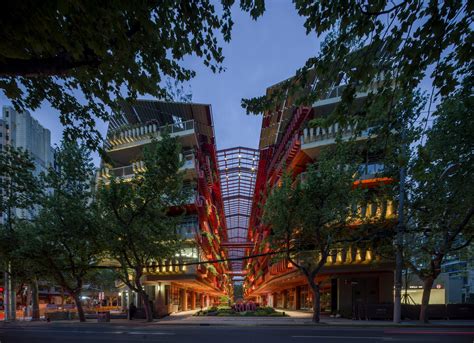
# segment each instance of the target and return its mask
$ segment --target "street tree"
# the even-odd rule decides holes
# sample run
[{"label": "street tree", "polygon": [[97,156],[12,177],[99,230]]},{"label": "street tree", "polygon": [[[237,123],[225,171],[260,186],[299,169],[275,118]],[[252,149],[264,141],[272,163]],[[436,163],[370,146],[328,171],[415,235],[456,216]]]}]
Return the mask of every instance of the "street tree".
[{"label": "street tree", "polygon": [[474,124],[472,86],[472,82],[465,82],[463,88],[441,104],[435,112],[433,127],[428,131],[426,143],[416,146],[417,153],[409,164],[408,175],[410,180],[407,184],[407,212],[409,217],[406,240],[418,243],[405,252],[405,260],[411,269],[423,282],[422,304],[419,319],[424,322],[428,322],[427,308],[433,283],[441,272],[441,268],[445,259],[471,244],[474,237],[474,194],[472,184],[474,177]]},{"label": "street tree", "polygon": [[145,273],[153,264],[174,259],[179,250],[181,243],[178,228],[180,216],[170,214],[173,208],[177,210],[184,204],[187,194],[180,169],[182,162],[180,158],[180,146],[176,138],[164,133],[159,141],[154,140],[144,148],[143,153],[144,171],[136,171],[131,180],[117,179],[113,176],[100,185],[100,198],[101,210],[105,224],[102,234],[111,263],[115,263],[119,266],[115,270],[118,278],[132,291],[138,293],[148,321],[152,321],[153,314],[148,295],[144,290],[143,279]]},{"label": "street tree", "polygon": [[[109,108],[115,108],[118,100],[129,99],[144,94],[163,99],[169,95],[164,80],[168,77],[180,82],[189,81],[196,73],[182,62],[185,57],[196,56],[213,72],[222,72],[223,53],[217,37],[227,42],[231,39],[232,20],[231,8],[235,1],[223,0],[215,4],[209,0],[191,1],[109,2],[73,2],[66,0],[48,2],[23,1],[19,2],[9,1],[4,4],[0,20],[2,24],[0,35],[0,89],[17,109],[37,109],[44,101],[60,112],[60,119],[65,128],[64,134],[67,139],[81,137],[92,147],[99,147],[100,135],[95,126],[95,120],[109,120]],[[261,13],[262,1],[240,0],[240,7],[255,17]]]},{"label": "street tree", "polygon": [[18,233],[18,228],[26,221],[30,220],[37,204],[39,192],[39,185],[38,180],[35,175],[35,165],[33,160],[26,150],[7,145],[0,149],[0,259],[2,268],[4,271],[4,279],[6,292],[7,316],[14,320],[15,313],[9,311],[14,311],[15,297],[14,289],[15,285],[15,280],[23,280],[35,278],[31,270],[24,268],[24,264],[21,258],[16,255],[15,248],[21,243]]},{"label": "street tree", "polygon": [[76,305],[80,321],[86,321],[81,301],[81,294],[85,281],[93,272],[102,259],[103,248],[100,243],[99,234],[101,223],[96,201],[94,181],[95,175],[95,169],[92,163],[90,152],[85,146],[81,146],[74,143],[64,142],[56,151],[55,158],[55,168],[51,167],[43,178],[43,186],[44,192],[41,197],[39,213],[31,225],[25,225],[21,232],[21,239],[20,252],[32,267],[40,271],[41,277],[51,281],[62,288],[73,298]]},{"label": "street tree", "polygon": [[366,234],[366,229],[356,230],[358,236],[354,236],[354,230],[348,229],[348,225],[358,218],[355,209],[362,203],[364,191],[354,185],[354,175],[357,171],[358,162],[342,143],[338,143],[337,147],[328,149],[322,152],[317,162],[309,167],[302,180],[298,181],[293,180],[292,176],[287,174],[282,177],[281,183],[275,186],[269,194],[264,205],[263,218],[263,224],[271,226],[270,244],[278,251],[284,250],[283,256],[304,275],[313,293],[313,322],[320,322],[320,294],[321,272],[329,257],[337,249],[345,248],[350,244],[362,239]]},{"label": "street tree", "polygon": [[[432,86],[430,103],[454,93],[464,78],[472,72],[473,38],[472,23],[474,7],[471,1],[442,2],[417,0],[413,1],[365,1],[355,0],[340,2],[305,0],[294,0],[295,8],[300,16],[305,19],[304,25],[307,34],[316,34],[322,41],[320,52],[316,56],[309,58],[296,74],[297,82],[289,81],[280,86],[280,92],[274,92],[269,96],[264,96],[252,99],[243,99],[242,104],[248,113],[260,113],[271,107],[278,98],[287,94],[288,89],[306,87],[308,92],[299,97],[298,103],[311,103],[325,96],[332,86],[346,85],[342,93],[341,100],[332,115],[332,120],[344,120],[348,110],[355,101],[356,90],[368,91],[368,95],[357,115],[361,117],[379,116],[388,117],[393,114],[393,106],[400,90],[410,94],[422,85],[423,80],[430,79]],[[316,82],[309,85],[306,81],[312,75],[316,75]]]},{"label": "street tree", "polygon": [[[385,146],[390,148],[391,126],[396,125],[403,114],[411,110],[411,104],[405,103],[407,107],[401,108],[398,101],[424,89],[429,84],[427,105],[424,111],[425,121],[429,118],[435,107],[456,92],[465,78],[472,74],[473,37],[472,22],[474,7],[470,1],[439,2],[435,1],[366,1],[354,0],[343,2],[327,2],[311,0],[294,0],[295,8],[304,19],[307,34],[316,34],[322,41],[319,53],[309,59],[296,73],[295,77],[280,84],[278,90],[256,98],[242,100],[242,105],[248,113],[261,113],[274,107],[283,97],[293,97],[295,105],[309,104],[337,93],[341,100],[325,119],[327,125],[337,121],[342,125],[352,122],[358,122],[358,130],[364,130],[374,121],[383,120],[377,131],[380,138],[386,138]],[[400,322],[401,258],[401,249],[397,249],[397,258],[395,278],[395,293],[394,322]],[[404,219],[400,216],[397,244],[400,248]],[[403,177],[400,177],[399,199],[403,199]],[[406,172],[402,162],[399,169],[400,176]],[[362,99],[356,95],[361,92],[367,94]],[[313,119],[309,125],[318,125]],[[401,208],[405,202],[399,201]],[[399,213],[404,213],[403,207]]]}]

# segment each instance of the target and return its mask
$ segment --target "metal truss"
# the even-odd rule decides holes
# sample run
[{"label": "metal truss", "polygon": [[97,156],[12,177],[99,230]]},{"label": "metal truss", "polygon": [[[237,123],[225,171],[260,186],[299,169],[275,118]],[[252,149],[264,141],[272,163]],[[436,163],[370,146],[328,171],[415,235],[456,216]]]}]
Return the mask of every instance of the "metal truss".
[{"label": "metal truss", "polygon": [[[249,225],[249,220],[251,212],[259,155],[259,150],[242,147],[237,147],[218,151],[217,152],[218,165],[221,185],[222,198],[225,212],[228,241],[224,242],[223,246],[228,249],[228,254],[229,258],[244,257],[246,248],[252,243],[247,241]],[[244,263],[241,261],[233,261],[231,265],[232,272],[237,275],[244,273]]]}]

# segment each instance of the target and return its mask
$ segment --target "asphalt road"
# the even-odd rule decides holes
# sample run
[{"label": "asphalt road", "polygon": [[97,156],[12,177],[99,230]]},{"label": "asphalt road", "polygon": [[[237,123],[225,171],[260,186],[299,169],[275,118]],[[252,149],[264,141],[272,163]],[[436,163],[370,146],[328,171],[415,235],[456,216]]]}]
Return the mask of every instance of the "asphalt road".
[{"label": "asphalt road", "polygon": [[35,327],[0,327],[0,343],[17,343],[26,342],[30,343],[45,342],[175,342],[211,343],[213,342],[226,343],[240,342],[238,343],[269,342],[275,343],[284,342],[304,343],[311,342],[418,342],[474,342],[474,328],[463,328],[459,329],[449,328],[384,328],[302,327],[253,327],[249,326],[213,327],[176,326],[168,327],[153,327],[135,328],[115,326],[37,326]]}]

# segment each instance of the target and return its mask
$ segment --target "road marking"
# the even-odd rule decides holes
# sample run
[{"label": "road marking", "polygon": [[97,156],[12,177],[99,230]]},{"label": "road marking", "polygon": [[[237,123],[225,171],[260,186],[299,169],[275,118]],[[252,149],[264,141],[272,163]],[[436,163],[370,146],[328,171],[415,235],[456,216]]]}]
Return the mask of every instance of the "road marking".
[{"label": "road marking", "polygon": [[136,331],[132,331],[128,332],[124,332],[131,335],[175,335],[175,333],[161,332],[150,332],[142,331],[144,332]]},{"label": "road marking", "polygon": [[293,338],[317,338],[336,339],[372,339],[379,340],[383,339],[383,337],[369,336],[360,336],[356,337],[344,336],[338,336],[318,335],[298,335],[296,336],[290,336]]},{"label": "road marking", "polygon": [[456,331],[451,331],[423,330],[422,331],[416,330],[405,330],[401,331],[392,330],[388,331],[385,331],[385,333],[392,334],[415,334],[436,335],[474,335],[474,331],[470,332]]}]

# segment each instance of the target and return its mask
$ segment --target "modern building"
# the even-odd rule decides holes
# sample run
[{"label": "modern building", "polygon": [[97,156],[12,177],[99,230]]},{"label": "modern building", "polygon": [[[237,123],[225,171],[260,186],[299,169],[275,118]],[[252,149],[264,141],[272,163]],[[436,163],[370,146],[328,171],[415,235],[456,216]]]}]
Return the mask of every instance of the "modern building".
[{"label": "modern building", "polygon": [[[194,262],[224,259],[227,255],[221,247],[221,241],[227,240],[227,235],[216,155],[216,148],[211,106],[203,104],[162,102],[162,101],[138,100],[132,103],[121,103],[121,111],[110,121],[105,148],[109,160],[106,164],[103,160],[98,177],[103,178],[114,176],[125,179],[132,177],[135,172],[144,166],[138,160],[144,147],[151,142],[152,138],[159,139],[162,132],[166,129],[173,137],[178,137],[182,150],[181,156],[184,161],[182,168],[187,185],[194,191],[186,206],[186,216],[181,225],[182,236],[187,240],[188,246],[174,259],[159,262],[154,270],[147,271],[143,281],[145,288],[154,304],[154,311],[158,316],[208,306],[217,302],[220,296],[230,292],[230,283],[226,275],[228,267],[227,263],[219,263],[182,266],[182,262]],[[136,304],[140,303],[136,293],[130,292],[125,285],[119,284],[121,305],[126,308],[132,301]]]},{"label": "modern building", "polygon": [[[327,128],[309,127],[309,120],[328,116],[341,100],[343,86],[331,89],[326,96],[307,106],[299,106],[294,103],[294,97],[288,96],[280,105],[264,113],[259,144],[260,153],[251,213],[249,219],[247,242],[252,243],[252,248],[248,248],[245,254],[252,255],[265,253],[271,251],[266,239],[270,234],[272,228],[261,224],[262,205],[265,201],[265,196],[278,182],[284,171],[290,172],[296,182],[304,181],[304,174],[308,166],[318,160],[321,149],[335,144],[336,135],[341,135],[343,139],[351,137],[355,129],[354,125],[345,127],[335,124]],[[321,292],[322,312],[341,315],[347,317],[355,317],[357,305],[364,304],[389,304],[393,302],[393,263],[378,256],[370,249],[355,244],[349,248],[333,250],[317,281],[322,281]],[[246,298],[277,308],[297,310],[311,309],[313,296],[304,276],[285,259],[274,263],[269,255],[247,260],[247,271],[244,284]],[[361,177],[355,182],[369,188],[375,194],[380,184],[391,183],[391,179],[382,176],[383,166],[380,162],[380,155],[366,149],[364,162],[360,167]],[[361,204],[360,212],[365,217],[379,216],[382,212],[387,219],[387,230],[393,226],[394,211],[392,202],[388,201]],[[356,139],[362,146],[370,138],[369,131],[362,131]],[[355,108],[366,97],[367,93],[357,92],[355,99]],[[279,89],[280,83],[267,89],[268,96]],[[310,82],[305,89],[310,89]]]},{"label": "modern building", "polygon": [[[0,119],[0,150],[4,149],[7,145],[16,148],[21,148],[29,153],[33,160],[35,165],[35,175],[38,176],[41,172],[45,172],[48,168],[52,166],[54,162],[54,153],[51,144],[51,131],[45,128],[35,119],[31,115],[28,111],[19,112],[10,106],[2,106],[2,116]],[[31,218],[34,214],[35,210],[30,211],[16,209],[16,215],[23,218]]]},{"label": "modern building", "polygon": [[[33,160],[35,167],[34,173],[37,177],[41,172],[44,172],[54,164],[54,157],[53,150],[51,146],[51,135],[49,130],[45,128],[35,119],[31,115],[28,111],[19,112],[10,106],[2,106],[2,115],[0,119],[0,151],[4,150],[8,145],[15,148],[20,148],[28,152]],[[16,208],[13,213],[17,218],[28,219],[32,219],[37,212],[37,208],[25,209],[20,209]],[[21,296],[12,291],[10,276],[6,273],[4,274],[5,292],[5,299],[9,298],[9,294],[13,294],[12,298],[20,302]],[[10,304],[6,299],[5,304],[7,310],[7,316],[12,316],[9,318],[15,318],[15,309],[16,303],[12,300]],[[6,214],[0,212],[0,224],[4,222]],[[5,195],[0,188],[0,197]]]}]

